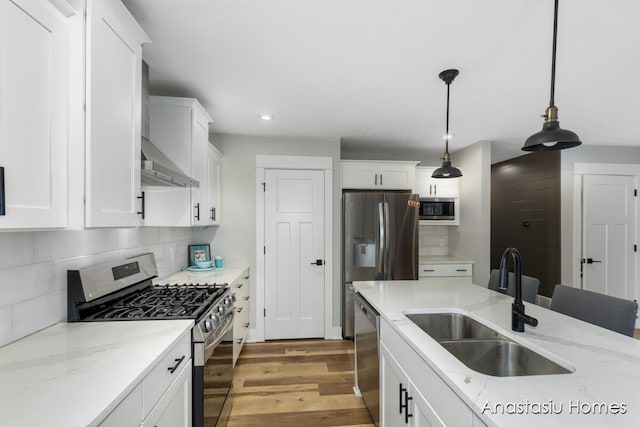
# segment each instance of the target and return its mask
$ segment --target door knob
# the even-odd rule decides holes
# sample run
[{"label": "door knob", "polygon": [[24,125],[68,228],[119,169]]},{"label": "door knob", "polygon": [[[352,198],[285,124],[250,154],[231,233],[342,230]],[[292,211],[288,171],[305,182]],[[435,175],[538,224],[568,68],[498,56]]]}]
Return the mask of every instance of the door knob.
[{"label": "door knob", "polygon": [[595,263],[600,263],[603,261],[598,260],[594,260],[591,258],[587,258],[582,260],[582,263],[592,264]]},{"label": "door knob", "polygon": [[318,259],[314,262],[309,263],[312,265],[316,265],[321,266],[323,265],[323,261],[322,259]]}]

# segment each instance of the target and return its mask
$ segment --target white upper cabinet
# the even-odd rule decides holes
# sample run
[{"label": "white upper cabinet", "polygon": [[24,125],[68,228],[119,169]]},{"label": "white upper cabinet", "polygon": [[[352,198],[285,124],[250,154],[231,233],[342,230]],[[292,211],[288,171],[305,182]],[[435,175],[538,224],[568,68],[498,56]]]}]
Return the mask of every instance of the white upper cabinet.
[{"label": "white upper cabinet", "polygon": [[415,181],[415,169],[417,162],[395,161],[370,161],[346,160],[342,162],[342,189],[369,189],[392,190],[413,190]]},{"label": "white upper cabinet", "polygon": [[120,1],[87,1],[86,64],[86,186],[85,190],[86,204],[86,227],[115,227],[139,225],[141,220],[138,213],[141,209],[140,190],[141,144],[141,88],[142,44],[151,41]]},{"label": "white upper cabinet", "polygon": [[208,219],[207,224],[212,225],[220,225],[220,166],[222,154],[211,144],[207,144],[207,178],[208,192],[207,215]]},{"label": "white upper cabinet", "polygon": [[0,0],[0,167],[4,174],[4,181],[0,186],[2,208],[0,214],[0,229],[61,228],[67,225],[67,149],[69,82],[69,30],[68,19],[47,0]]},{"label": "white upper cabinet", "polygon": [[196,99],[175,97],[150,96],[150,141],[161,151],[183,172],[199,182],[199,186],[190,188],[144,186],[146,207],[144,224],[154,226],[196,226],[217,225],[219,221],[219,188],[218,190],[220,153],[210,146],[208,139],[209,125],[212,119]]},{"label": "white upper cabinet", "polygon": [[422,198],[429,197],[448,197],[455,198],[459,197],[459,178],[432,178],[431,176],[437,168],[435,167],[422,167],[416,167],[415,184],[415,190]]}]

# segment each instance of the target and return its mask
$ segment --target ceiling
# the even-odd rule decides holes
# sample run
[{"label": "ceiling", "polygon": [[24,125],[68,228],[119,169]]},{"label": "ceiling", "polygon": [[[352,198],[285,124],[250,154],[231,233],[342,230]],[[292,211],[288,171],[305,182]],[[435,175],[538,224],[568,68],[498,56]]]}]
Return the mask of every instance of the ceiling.
[{"label": "ceiling", "polygon": [[[198,98],[213,118],[213,133],[341,138],[344,150],[442,150],[445,127],[446,86],[437,76],[443,69],[456,68],[461,72],[451,86],[451,152],[481,140],[494,141],[499,149],[518,152],[525,139],[542,128],[542,115],[549,101],[553,0],[199,0],[123,0],[154,42],[143,48],[145,60],[150,64],[151,93]],[[560,1],[556,97],[561,127],[576,131],[586,145],[640,146],[640,24],[640,1],[564,0]],[[271,122],[261,121],[258,115],[268,112],[276,116]]]}]

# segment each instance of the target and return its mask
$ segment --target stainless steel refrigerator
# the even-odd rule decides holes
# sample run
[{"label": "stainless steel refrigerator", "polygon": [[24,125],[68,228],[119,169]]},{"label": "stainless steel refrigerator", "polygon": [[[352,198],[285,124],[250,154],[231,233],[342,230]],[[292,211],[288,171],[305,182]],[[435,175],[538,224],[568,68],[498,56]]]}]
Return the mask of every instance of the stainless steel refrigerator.
[{"label": "stainless steel refrigerator", "polygon": [[408,280],[417,279],[419,195],[406,192],[349,191],[344,190],[342,200],[343,247],[342,252],[342,282],[343,286],[342,305],[342,314],[343,336],[348,339],[354,336],[353,281],[380,280]]}]

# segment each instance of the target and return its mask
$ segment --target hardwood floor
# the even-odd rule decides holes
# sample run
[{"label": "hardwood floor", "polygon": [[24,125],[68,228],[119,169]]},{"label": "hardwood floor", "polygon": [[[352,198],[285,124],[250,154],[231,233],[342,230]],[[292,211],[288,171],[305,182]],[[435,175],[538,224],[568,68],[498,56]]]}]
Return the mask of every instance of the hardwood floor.
[{"label": "hardwood floor", "polygon": [[245,344],[234,371],[233,405],[227,427],[250,426],[270,427],[274,426],[339,427],[374,427],[371,418],[361,398],[355,396],[352,389],[354,382],[353,363],[354,353],[352,340],[288,340]]}]

